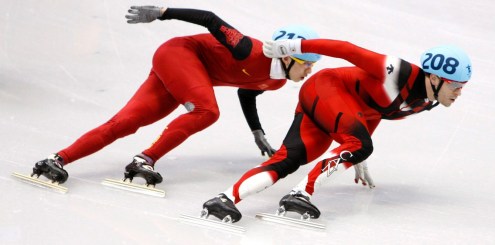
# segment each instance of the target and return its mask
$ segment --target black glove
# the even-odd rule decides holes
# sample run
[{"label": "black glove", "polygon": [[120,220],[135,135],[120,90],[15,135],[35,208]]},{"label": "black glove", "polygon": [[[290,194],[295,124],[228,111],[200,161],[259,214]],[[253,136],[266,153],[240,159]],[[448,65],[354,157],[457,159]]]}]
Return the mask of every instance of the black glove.
[{"label": "black glove", "polygon": [[131,6],[129,10],[127,11],[131,14],[125,16],[128,20],[127,19],[127,23],[133,24],[140,23],[148,23],[153,21],[162,16],[163,12],[162,12],[160,7],[154,6]]},{"label": "black glove", "polygon": [[255,138],[255,142],[261,151],[263,157],[265,155],[265,151],[267,153],[270,158],[276,151],[276,150],[271,147],[264,135],[263,131],[260,129],[252,131],[252,132]]}]

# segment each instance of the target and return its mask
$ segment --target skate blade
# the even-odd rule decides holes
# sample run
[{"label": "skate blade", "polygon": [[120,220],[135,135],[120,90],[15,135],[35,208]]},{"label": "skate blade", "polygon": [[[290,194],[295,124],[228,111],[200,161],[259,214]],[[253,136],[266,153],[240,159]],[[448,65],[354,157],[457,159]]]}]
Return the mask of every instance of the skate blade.
[{"label": "skate blade", "polygon": [[122,180],[108,179],[106,179],[101,183],[106,186],[137,193],[149,195],[159,197],[165,197],[165,191],[153,187],[149,187],[143,184],[143,185],[139,184],[135,184],[131,182],[125,182]]},{"label": "skate blade", "polygon": [[326,225],[318,223],[311,221],[304,220],[281,216],[273,214],[263,213],[257,213],[255,217],[261,220],[276,223],[283,224],[296,227],[310,228],[315,229],[322,230],[326,229]]},{"label": "skate blade", "polygon": [[52,183],[52,182],[48,180],[46,181],[38,179],[40,178],[33,177],[29,175],[19,174],[21,173],[12,172],[12,176],[22,181],[23,182],[43,188],[47,188],[64,194],[68,192],[68,188],[62,186],[57,183]]},{"label": "skate blade", "polygon": [[202,218],[200,217],[182,214],[180,216],[180,222],[186,223],[203,227],[217,230],[224,231],[236,234],[244,234],[246,231],[244,227],[232,224],[206,218]]}]

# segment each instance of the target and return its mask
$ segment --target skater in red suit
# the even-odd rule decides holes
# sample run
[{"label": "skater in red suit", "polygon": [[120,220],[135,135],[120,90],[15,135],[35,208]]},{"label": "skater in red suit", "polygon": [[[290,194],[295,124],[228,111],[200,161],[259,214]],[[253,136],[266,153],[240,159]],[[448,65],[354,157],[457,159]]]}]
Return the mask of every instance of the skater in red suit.
[{"label": "skater in red suit", "polygon": [[[320,54],[301,54],[280,59],[267,58],[262,51],[262,41],[244,35],[211,12],[202,10],[165,8],[150,6],[132,6],[126,16],[130,24],[151,22],[157,19],[162,20],[176,19],[204,26],[211,33],[172,38],[160,46],[156,51],[152,60],[152,67],[148,77],[124,107],[106,123],[86,133],[72,144],[43,160],[36,163],[33,170],[33,175],[43,175],[54,181],[64,183],[69,176],[63,166],[96,152],[118,139],[134,133],[141,127],[151,124],[167,116],[181,104],[189,111],[176,118],[166,127],[153,145],[135,156],[130,164],[125,167],[125,177],[131,179],[135,176],[146,178],[147,184],[153,185],[162,182],[162,176],[154,170],[154,163],[185,140],[190,136],[212,125],[219,117],[219,110],[213,88],[215,86],[229,86],[239,88],[238,94],[243,111],[256,143],[262,152],[271,156],[275,151],[266,140],[258,117],[255,97],[267,90],[275,90],[281,88],[286,82],[286,78],[298,83],[312,71],[312,64],[320,59]],[[305,26],[289,26],[279,29],[279,39],[296,38],[312,39],[318,37],[315,32]]]},{"label": "skater in red suit", "polygon": [[[356,167],[370,156],[373,150],[372,134],[382,119],[396,120],[421,112],[430,110],[439,104],[448,107],[457,100],[471,76],[472,67],[468,56],[460,49],[454,46],[446,45],[429,49],[421,57],[421,68],[402,59],[373,52],[343,41],[322,39],[310,40],[294,39],[290,40],[266,41],[263,48],[267,57],[284,57],[303,52],[311,52],[346,60],[356,66],[321,70],[309,78],[301,88],[294,120],[280,149],[268,160],[247,172],[232,186],[218,196],[206,202],[203,206],[205,211],[223,220],[238,221],[242,216],[234,205],[251,194],[264,190],[279,180],[296,171],[300,166],[313,161],[325,153],[333,141],[341,144],[324,156],[301,182],[287,195],[282,198],[279,203],[281,213],[289,211],[299,213],[305,218],[317,218],[321,215],[317,207],[310,202],[310,198],[323,180],[342,172],[352,166]],[[358,178],[367,181],[361,170],[357,170]]]}]

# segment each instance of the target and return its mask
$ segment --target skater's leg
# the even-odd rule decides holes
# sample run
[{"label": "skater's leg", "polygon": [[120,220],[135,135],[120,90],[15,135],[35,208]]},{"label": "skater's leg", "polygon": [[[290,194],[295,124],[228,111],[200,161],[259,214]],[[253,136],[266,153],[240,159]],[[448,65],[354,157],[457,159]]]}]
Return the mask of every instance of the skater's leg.
[{"label": "skater's leg", "polygon": [[151,124],[164,117],[174,110],[178,105],[177,101],[173,98],[153,71],[141,86],[125,106],[113,117],[109,121],[85,134],[68,147],[62,150],[58,153],[63,159],[63,163],[67,164],[81,158],[96,152],[113,142],[117,139],[135,133],[140,127]]},{"label": "skater's leg", "polygon": [[[318,162],[315,166],[301,182],[297,186],[293,188],[292,192],[300,192],[312,196],[316,188],[320,186],[324,180],[328,180],[330,177],[333,179],[344,171],[356,164],[365,160],[371,153],[372,149],[363,149],[361,140],[369,140],[370,144],[372,139],[368,137],[358,138],[353,135],[337,135],[331,134],[341,145],[330,152],[329,154],[325,155],[324,159]],[[362,135],[366,137],[366,134]]]},{"label": "skater's leg", "polygon": [[156,161],[173,149],[182,143],[190,136],[208,127],[218,120],[220,112],[219,111],[214,94],[213,88],[210,85],[188,89],[186,102],[180,102],[185,104],[190,111],[174,119],[163,131],[159,137],[150,148],[146,149],[143,153]]},{"label": "skater's leg", "polygon": [[[307,91],[317,93],[319,99],[317,102],[309,101],[302,103],[304,109],[311,108],[311,116],[317,125],[330,135],[340,146],[332,150],[329,154],[325,155],[323,160],[319,161],[306,177],[293,189],[292,193],[299,192],[306,194],[313,195],[316,186],[321,185],[321,181],[342,172],[353,165],[363,161],[372,153],[373,147],[371,138],[366,120],[359,105],[347,91],[343,85],[339,87],[338,80],[331,83],[328,80],[324,83],[319,83],[319,91]],[[371,126],[372,131],[379,124],[374,120]],[[325,93],[320,92],[325,90]]]},{"label": "skater's leg", "polygon": [[[161,48],[154,58],[154,69],[163,82],[167,89],[179,103],[185,106],[188,112],[173,120],[164,130],[160,136],[150,148],[146,149],[143,153],[156,161],[183,142],[190,136],[208,127],[218,120],[220,114],[214,92],[213,87],[207,72],[196,54],[187,49],[173,48],[167,48],[169,56],[160,55],[164,52]],[[169,59],[175,55],[181,55],[181,59]],[[182,51],[176,54],[177,50]]]},{"label": "skater's leg", "polygon": [[296,171],[300,166],[312,161],[322,154],[330,146],[332,139],[322,131],[302,112],[298,112],[286,137],[281,148],[267,161],[245,173],[237,182],[223,193],[230,199],[237,203],[248,196],[261,191],[272,185],[277,181]]}]

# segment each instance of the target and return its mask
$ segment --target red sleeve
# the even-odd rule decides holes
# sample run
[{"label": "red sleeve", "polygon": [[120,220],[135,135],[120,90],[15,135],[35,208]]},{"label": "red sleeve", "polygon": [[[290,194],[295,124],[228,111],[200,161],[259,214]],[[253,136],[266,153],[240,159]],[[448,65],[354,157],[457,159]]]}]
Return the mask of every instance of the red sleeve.
[{"label": "red sleeve", "polygon": [[327,56],[344,59],[380,79],[384,77],[384,68],[386,56],[357,46],[351,43],[344,41],[325,39],[313,39],[309,40],[302,40],[301,49],[302,52],[312,53],[316,53]]}]

